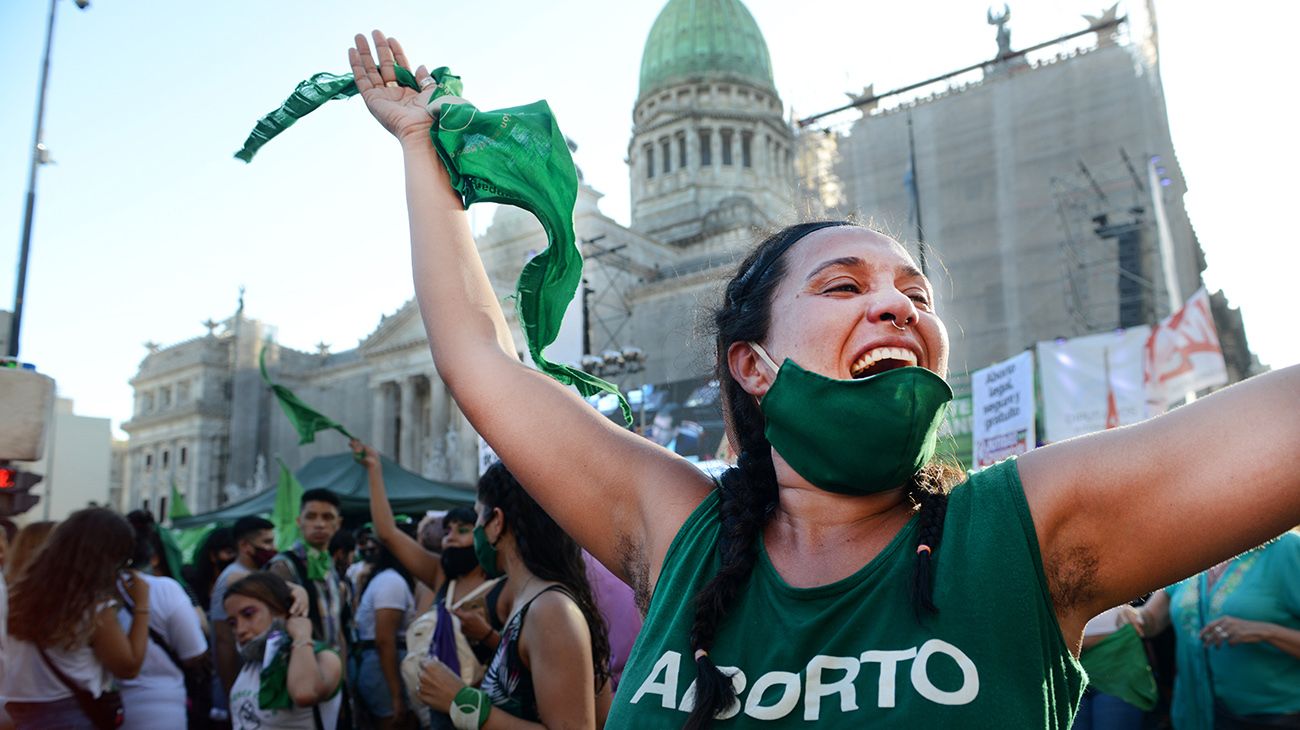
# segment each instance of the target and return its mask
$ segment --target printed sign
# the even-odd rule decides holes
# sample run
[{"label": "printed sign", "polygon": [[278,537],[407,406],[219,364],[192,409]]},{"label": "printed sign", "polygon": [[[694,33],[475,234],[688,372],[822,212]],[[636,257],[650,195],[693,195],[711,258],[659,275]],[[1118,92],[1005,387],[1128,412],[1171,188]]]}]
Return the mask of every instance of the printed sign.
[{"label": "printed sign", "polygon": [[1032,352],[1026,351],[1014,357],[974,372],[972,376],[972,441],[974,468],[979,469],[992,465],[1010,456],[1027,452],[1035,446],[1035,412],[1033,372],[1034,364]]}]

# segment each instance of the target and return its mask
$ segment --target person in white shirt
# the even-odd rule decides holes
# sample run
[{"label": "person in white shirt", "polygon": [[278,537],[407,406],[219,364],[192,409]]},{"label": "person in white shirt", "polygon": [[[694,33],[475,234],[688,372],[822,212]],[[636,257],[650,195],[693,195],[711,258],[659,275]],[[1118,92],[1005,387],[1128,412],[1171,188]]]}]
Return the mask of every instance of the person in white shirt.
[{"label": "person in white shirt", "polygon": [[107,509],[93,508],[75,512],[57,527],[11,588],[3,694],[7,698],[6,709],[19,730],[58,727],[92,727],[76,696],[102,698],[112,687],[112,677],[131,678],[137,675],[145,658],[150,604],[150,585],[132,572],[125,575],[123,588],[133,607],[129,629],[124,631],[118,620],[115,602],[116,583],[132,556],[134,533],[125,519]]},{"label": "person in white shirt", "polygon": [[[126,714],[122,730],[176,730],[187,726],[185,668],[205,661],[208,645],[197,614],[188,595],[178,582],[169,577],[152,575],[153,567],[164,556],[158,555],[154,534],[157,528],[150,515],[143,512],[134,512],[127,516],[135,530],[136,540],[133,567],[141,572],[140,578],[150,586],[149,619],[149,640],[144,661],[137,676],[119,682]],[[118,618],[125,630],[131,624],[133,606],[125,599]]]},{"label": "person in white shirt", "polygon": [[349,666],[349,683],[356,693],[360,707],[382,729],[400,724],[406,712],[405,692],[399,667],[405,652],[405,638],[407,626],[412,617],[415,606],[409,574],[392,552],[381,543],[377,548],[369,579],[363,586],[355,618],[357,650]]}]

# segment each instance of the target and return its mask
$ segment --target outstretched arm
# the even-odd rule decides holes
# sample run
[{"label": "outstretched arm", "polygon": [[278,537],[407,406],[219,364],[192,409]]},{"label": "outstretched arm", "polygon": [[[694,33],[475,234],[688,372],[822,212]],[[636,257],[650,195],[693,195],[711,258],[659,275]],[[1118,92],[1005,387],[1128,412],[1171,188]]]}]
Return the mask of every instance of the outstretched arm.
[{"label": "outstretched arm", "polygon": [[444,578],[439,557],[428,551],[416,540],[397,529],[396,522],[386,492],[379,455],[373,448],[353,438],[349,445],[352,452],[362,454],[362,464],[366,468],[368,477],[371,516],[376,536],[398,559],[411,575],[435,591],[441,586]]},{"label": "outstretched arm", "polygon": [[1300,368],[1292,367],[1250,379],[1157,418],[1128,427],[1101,432],[1039,449],[1020,458],[1019,467],[1062,628],[1072,641],[1088,618],[1101,610],[1173,582],[1277,536],[1300,521]]},{"label": "outstretched arm", "polygon": [[[630,571],[645,571],[653,582],[664,553],[680,525],[711,488],[711,481],[687,461],[612,424],[568,389],[519,362],[501,308],[481,262],[461,204],[429,139],[430,119],[422,103],[430,94],[391,86],[394,62],[409,67],[400,45],[376,31],[377,64],[363,36],[349,54],[359,89],[373,115],[400,140],[404,158],[415,289],[438,371],[463,412],[542,507],[583,546],[626,580]],[[591,520],[592,509],[600,509],[603,519]],[[420,69],[417,80],[428,75]]]}]

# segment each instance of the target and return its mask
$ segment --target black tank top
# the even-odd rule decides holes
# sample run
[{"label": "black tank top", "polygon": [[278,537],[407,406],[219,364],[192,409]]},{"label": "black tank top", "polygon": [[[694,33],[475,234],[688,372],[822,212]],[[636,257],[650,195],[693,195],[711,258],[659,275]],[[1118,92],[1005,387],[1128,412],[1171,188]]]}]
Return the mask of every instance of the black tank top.
[{"label": "black tank top", "polygon": [[523,665],[518,649],[518,644],[528,612],[533,602],[544,593],[554,590],[561,592],[576,602],[571,592],[563,585],[553,584],[540,591],[532,598],[509,620],[501,631],[501,640],[480,686],[494,706],[522,719],[533,722],[540,722],[531,671]]}]

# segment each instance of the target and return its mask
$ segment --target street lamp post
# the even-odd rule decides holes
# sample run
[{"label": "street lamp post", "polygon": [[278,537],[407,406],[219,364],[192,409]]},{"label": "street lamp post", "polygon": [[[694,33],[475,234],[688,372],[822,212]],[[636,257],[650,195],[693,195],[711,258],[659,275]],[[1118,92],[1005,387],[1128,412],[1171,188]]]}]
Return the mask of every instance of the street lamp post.
[{"label": "street lamp post", "polygon": [[[37,168],[48,161],[48,152],[43,143],[43,120],[56,8],[59,0],[51,0],[47,24],[47,30],[39,89],[36,119],[25,206],[24,222],[20,247],[14,305],[11,320],[7,356],[16,359],[19,351],[19,341],[34,212]],[[84,11],[89,5],[89,0],[75,0],[75,4]]]}]

